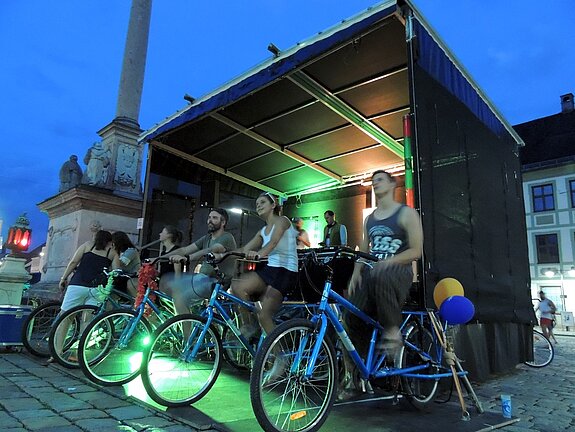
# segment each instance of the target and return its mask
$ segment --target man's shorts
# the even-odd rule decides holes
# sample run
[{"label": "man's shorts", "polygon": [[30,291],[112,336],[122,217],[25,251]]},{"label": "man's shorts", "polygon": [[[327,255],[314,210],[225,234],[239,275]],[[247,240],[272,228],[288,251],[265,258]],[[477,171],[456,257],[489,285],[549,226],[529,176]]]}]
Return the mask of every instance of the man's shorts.
[{"label": "man's shorts", "polygon": [[553,321],[551,319],[545,318],[540,318],[540,326],[543,327],[552,328]]}]

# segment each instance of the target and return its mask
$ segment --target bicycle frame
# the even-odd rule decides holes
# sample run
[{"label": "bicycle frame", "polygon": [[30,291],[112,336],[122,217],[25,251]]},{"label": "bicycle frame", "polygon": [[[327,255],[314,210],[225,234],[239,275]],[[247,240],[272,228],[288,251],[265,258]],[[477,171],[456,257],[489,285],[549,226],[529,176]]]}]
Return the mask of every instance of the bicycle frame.
[{"label": "bicycle frame", "polygon": [[[304,375],[307,380],[311,377],[321,348],[321,343],[326,334],[328,322],[334,327],[339,339],[357,367],[362,379],[375,378],[381,378],[400,375],[414,378],[435,380],[452,376],[451,371],[443,373],[429,374],[414,374],[414,372],[428,368],[427,364],[403,368],[388,366],[382,367],[386,357],[386,353],[376,354],[375,347],[378,337],[383,331],[383,326],[370,317],[342,296],[331,290],[331,281],[329,277],[325,284],[318,310],[310,320],[315,325],[319,324],[318,337],[315,343]],[[349,336],[343,327],[334,309],[338,311],[340,306],[354,314],[373,328],[366,360],[364,364]],[[404,346],[416,352],[423,358],[435,364],[438,368],[443,369],[442,365],[443,351],[440,346],[436,332],[432,331],[433,342],[437,350],[437,361],[419,347],[405,340]],[[435,312],[427,310],[403,312],[404,318],[400,327],[402,333],[407,328],[407,324],[416,321],[423,325],[425,317]],[[299,363],[303,355],[300,349],[292,366],[291,372],[295,373],[299,367]],[[468,375],[466,371],[459,371],[458,376]],[[306,346],[307,340],[304,339],[300,347]],[[336,301],[330,305],[329,300]],[[445,325],[441,330],[445,331]]]},{"label": "bicycle frame", "polygon": [[[209,327],[214,320],[228,327],[252,357],[255,356],[255,350],[243,335],[230,316],[223,305],[217,297],[222,296],[233,304],[237,304],[247,309],[251,312],[255,312],[255,305],[251,302],[247,302],[232,294],[224,290],[221,283],[217,281],[207,306],[200,315],[206,319],[206,324],[202,329],[199,337],[193,347],[190,347],[190,341],[194,340],[199,330],[195,327],[187,340],[184,350],[187,354],[185,356],[186,362],[194,359],[199,351]],[[221,319],[215,316],[215,310],[220,315]]]}]

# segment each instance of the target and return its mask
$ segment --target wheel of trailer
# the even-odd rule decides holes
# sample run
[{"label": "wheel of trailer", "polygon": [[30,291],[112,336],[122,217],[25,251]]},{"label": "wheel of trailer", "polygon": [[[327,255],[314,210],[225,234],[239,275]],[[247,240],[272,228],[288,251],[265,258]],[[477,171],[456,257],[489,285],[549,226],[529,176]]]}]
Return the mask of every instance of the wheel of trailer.
[{"label": "wheel of trailer", "polygon": [[536,368],[541,368],[546,366],[550,364],[554,357],[554,347],[546,336],[541,332],[537,330],[533,329],[533,360],[531,361],[523,362],[528,366]]},{"label": "wheel of trailer", "polygon": [[143,383],[149,396],[156,402],[167,407],[173,407],[189,405],[201,399],[211,388],[215,382],[220,372],[222,364],[222,344],[218,333],[214,326],[207,327],[205,319],[195,315],[187,314],[173,317],[161,325],[155,332],[151,342],[145,350],[141,374]]},{"label": "wheel of trailer", "polygon": [[62,313],[55,321],[49,337],[49,347],[51,356],[60,364],[67,368],[79,368],[77,351],[80,337],[82,332],[90,321],[99,314],[100,309],[96,306],[90,305],[80,305]]},{"label": "wheel of trailer", "polygon": [[119,309],[104,313],[96,318],[87,326],[80,339],[79,348],[79,364],[85,375],[93,382],[104,386],[121,385],[128,383],[139,375],[145,345],[150,342],[151,326],[144,317],[138,319],[138,315],[135,311],[124,309]]},{"label": "wheel of trailer", "polygon": [[41,305],[32,311],[25,320],[22,326],[22,330],[21,339],[23,344],[28,351],[34,355],[46,358],[50,356],[49,341],[49,337],[51,329],[60,311],[61,302],[53,301]]},{"label": "wheel of trailer", "polygon": [[250,394],[252,406],[257,420],[262,428],[267,431],[291,431],[312,432],[318,430],[326,420],[335,399],[338,376],[336,355],[331,338],[325,337],[321,342],[316,362],[310,377],[305,376],[312,351],[317,342],[317,334],[313,325],[306,319],[294,319],[279,325],[266,338],[255,358],[250,381]]},{"label": "wheel of trailer", "polygon": [[[405,368],[417,366],[427,366],[411,373],[422,375],[422,378],[401,376],[401,380],[402,388],[408,401],[417,408],[422,408],[434,400],[438,388],[439,378],[425,378],[424,375],[430,375],[437,374],[440,368],[442,349],[435,339],[430,331],[417,323],[410,326],[406,331],[404,344],[401,348],[396,359],[396,365],[399,360],[401,368]],[[420,353],[426,353],[422,356]]]}]

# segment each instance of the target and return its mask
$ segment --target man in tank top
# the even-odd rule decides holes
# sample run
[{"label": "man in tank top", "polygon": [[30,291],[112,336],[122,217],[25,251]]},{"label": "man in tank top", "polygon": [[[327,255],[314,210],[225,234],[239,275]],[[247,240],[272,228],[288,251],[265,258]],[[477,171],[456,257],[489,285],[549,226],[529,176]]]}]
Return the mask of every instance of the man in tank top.
[{"label": "man in tank top", "polygon": [[399,329],[401,322],[401,309],[408,295],[413,279],[412,263],[421,257],[423,246],[423,233],[419,214],[413,209],[395,201],[394,192],[396,185],[395,179],[387,172],[379,170],[372,174],[372,185],[376,200],[377,208],[365,219],[361,250],[376,256],[381,260],[373,265],[357,261],[349,286],[348,295],[351,301],[376,319],[384,326],[385,332],[382,339],[378,343],[378,348],[392,351],[401,346],[402,338]]}]

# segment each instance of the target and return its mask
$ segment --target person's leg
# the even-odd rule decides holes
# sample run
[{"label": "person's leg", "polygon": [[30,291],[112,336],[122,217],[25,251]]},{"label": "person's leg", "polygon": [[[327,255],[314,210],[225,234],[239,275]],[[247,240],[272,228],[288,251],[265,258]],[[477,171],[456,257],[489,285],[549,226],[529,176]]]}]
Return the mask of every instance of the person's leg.
[{"label": "person's leg", "polygon": [[[62,314],[71,309],[77,306],[83,305],[89,301],[90,289],[86,287],[73,285],[69,285],[66,290],[62,303],[60,314]],[[54,334],[54,347],[58,354],[62,352],[65,336],[69,330],[70,324],[69,320],[65,320],[56,330]]]},{"label": "person's leg", "polygon": [[408,296],[413,277],[411,265],[386,264],[385,260],[377,263],[372,271],[372,277],[369,285],[370,293],[376,301],[377,314],[377,318],[384,328],[383,348],[388,348],[391,352],[396,347],[400,346],[402,342],[402,337],[399,328],[402,320],[401,313],[402,308]]},{"label": "person's leg", "polygon": [[266,334],[267,335],[274,329],[275,325],[273,321],[273,317],[283,303],[283,295],[279,291],[269,285],[260,300],[261,302],[261,308],[257,315],[260,325]]},{"label": "person's leg", "polygon": [[184,314],[189,313],[189,307],[202,301],[210,297],[215,281],[216,280],[198,272],[197,274],[189,274],[177,276],[170,274],[164,276],[165,280],[163,286],[168,294],[172,296],[173,303],[177,314]]},{"label": "person's leg", "polygon": [[[234,280],[231,287],[232,293],[243,300],[246,301],[260,300],[267,289],[267,287],[265,283],[256,272],[248,272],[243,274],[242,274],[239,280]],[[243,334],[248,338],[258,331],[257,330],[253,315],[245,308],[241,306],[237,306],[234,311],[238,314],[240,328]]]}]

